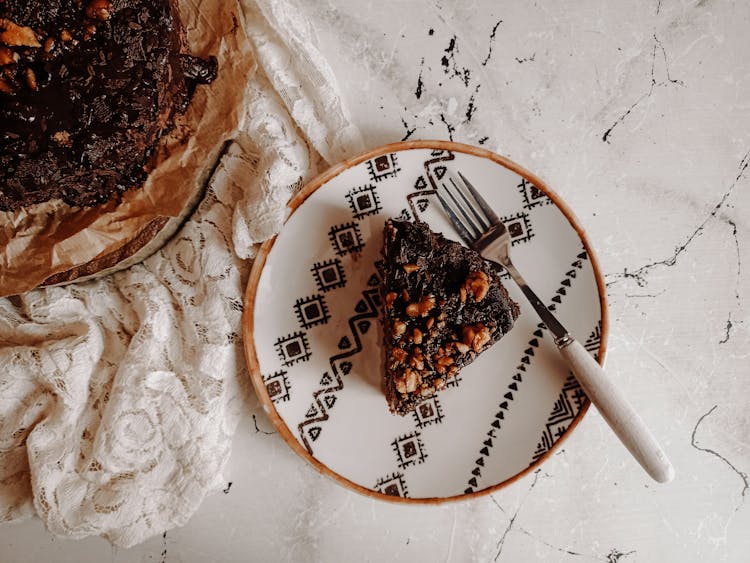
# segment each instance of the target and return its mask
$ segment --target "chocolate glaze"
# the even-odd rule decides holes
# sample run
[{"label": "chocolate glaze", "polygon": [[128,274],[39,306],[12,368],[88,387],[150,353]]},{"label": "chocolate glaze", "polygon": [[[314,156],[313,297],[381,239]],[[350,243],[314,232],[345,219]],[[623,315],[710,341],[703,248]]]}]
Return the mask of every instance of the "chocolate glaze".
[{"label": "chocolate glaze", "polygon": [[[12,210],[58,198],[73,206],[96,206],[144,182],[147,175],[147,164],[161,138],[172,127],[174,117],[186,108],[196,83],[208,83],[216,77],[216,59],[204,60],[180,54],[182,32],[175,8],[169,0],[7,0],[0,2],[0,61],[14,59],[0,69],[0,210]],[[7,34],[16,26],[26,27],[26,42],[32,29],[38,46],[22,45]]]}]

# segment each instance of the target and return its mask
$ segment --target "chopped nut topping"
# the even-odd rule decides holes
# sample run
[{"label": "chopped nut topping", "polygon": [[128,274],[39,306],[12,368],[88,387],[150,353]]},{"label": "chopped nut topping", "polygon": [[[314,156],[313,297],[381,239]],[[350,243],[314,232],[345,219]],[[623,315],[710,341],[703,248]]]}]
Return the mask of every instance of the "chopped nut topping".
[{"label": "chopped nut topping", "polygon": [[479,323],[475,325],[467,325],[462,328],[462,340],[464,344],[471,347],[474,351],[478,353],[484,345],[490,341],[490,333],[486,326],[482,323]]},{"label": "chopped nut topping", "polygon": [[407,357],[407,352],[400,348],[395,348],[391,350],[391,357],[395,362],[401,363],[405,361]]},{"label": "chopped nut topping", "polygon": [[389,292],[385,297],[385,301],[387,309],[388,308],[392,308],[393,303],[397,297],[397,294],[394,292]]},{"label": "chopped nut topping", "polygon": [[29,88],[35,91],[39,89],[38,88],[35,72],[30,68],[26,68],[26,80]]},{"label": "chopped nut topping", "polygon": [[53,139],[59,144],[63,146],[70,147],[72,146],[72,142],[69,133],[66,131],[58,131],[53,135]]},{"label": "chopped nut topping", "polygon": [[469,350],[470,349],[468,345],[463,343],[464,342],[457,342],[454,344],[457,350],[462,354],[466,354]]},{"label": "chopped nut topping", "polygon": [[106,22],[110,17],[111,7],[109,0],[94,0],[86,7],[86,14],[88,18]]},{"label": "chopped nut topping", "polygon": [[435,298],[431,295],[426,295],[417,303],[412,303],[407,306],[406,312],[409,317],[427,316],[428,312],[434,308],[435,304]]},{"label": "chopped nut topping", "polygon": [[471,272],[467,277],[461,289],[466,291],[471,294],[476,302],[482,301],[486,296],[489,289],[489,278],[485,272],[481,271],[477,272]]},{"label": "chopped nut topping", "polygon": [[416,264],[410,263],[402,266],[403,270],[408,274],[410,274],[420,269],[418,265]]},{"label": "chopped nut topping", "polygon": [[17,47],[24,46],[37,48],[41,46],[34,31],[30,27],[20,26],[6,19],[0,19],[0,28],[3,28],[0,32],[0,42],[13,47]]},{"label": "chopped nut topping", "polygon": [[412,393],[417,389],[417,385],[421,382],[418,373],[408,368],[404,372],[405,377],[406,377],[405,381],[406,393]]},{"label": "chopped nut topping", "polygon": [[15,57],[14,59],[14,54],[9,48],[0,46],[0,66],[4,66],[16,62]]},{"label": "chopped nut topping", "polygon": [[432,328],[435,322],[435,318],[431,317],[427,319],[426,323],[426,327],[428,330]]},{"label": "chopped nut topping", "polygon": [[55,40],[51,37],[50,37],[45,40],[44,47],[44,52],[49,53],[53,51],[56,45],[56,44]]},{"label": "chopped nut topping", "polygon": [[463,285],[459,290],[459,295],[461,303],[465,303],[467,294],[466,289]]},{"label": "chopped nut topping", "polygon": [[417,328],[414,328],[413,333],[413,342],[416,344],[421,344],[423,335],[421,331]]},{"label": "chopped nut topping", "polygon": [[88,40],[92,38],[96,33],[97,28],[93,25],[89,25],[85,27],[83,38],[84,40]]},{"label": "chopped nut topping", "polygon": [[399,393],[403,394],[407,394],[406,387],[405,378],[401,377],[402,378],[398,378],[395,382],[396,389]]},{"label": "chopped nut topping", "polygon": [[64,29],[61,33],[60,37],[63,42],[70,42],[73,38],[70,32],[66,29]]},{"label": "chopped nut topping", "polygon": [[392,329],[392,335],[396,338],[400,337],[405,333],[406,329],[406,324],[402,321],[394,321]]}]

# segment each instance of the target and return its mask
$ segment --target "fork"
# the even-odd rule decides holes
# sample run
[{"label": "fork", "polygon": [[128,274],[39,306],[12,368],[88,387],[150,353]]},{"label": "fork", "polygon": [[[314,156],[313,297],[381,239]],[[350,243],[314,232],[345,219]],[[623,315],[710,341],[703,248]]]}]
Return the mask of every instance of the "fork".
[{"label": "fork", "polygon": [[445,211],[463,241],[487,260],[497,263],[505,268],[530,302],[543,322],[553,335],[555,344],[588,397],[617,436],[648,474],[657,482],[666,483],[674,478],[674,470],[669,460],[639,415],[611,379],[607,377],[602,367],[564,327],[535,294],[512,263],[510,255],[511,238],[507,228],[464,175],[459,171],[460,180],[449,172],[447,178],[435,192]]}]

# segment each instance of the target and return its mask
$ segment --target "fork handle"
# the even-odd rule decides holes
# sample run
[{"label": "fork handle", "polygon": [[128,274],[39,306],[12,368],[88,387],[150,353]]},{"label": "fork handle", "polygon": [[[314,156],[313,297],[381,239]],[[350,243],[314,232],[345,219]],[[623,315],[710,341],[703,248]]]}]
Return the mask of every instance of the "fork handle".
[{"label": "fork handle", "polygon": [[577,340],[571,339],[567,342],[560,345],[560,352],[569,364],[582,388],[605,420],[621,441],[649,475],[658,482],[666,483],[672,480],[675,473],[673,467],[664,452],[643,421],[619,389],[607,375],[599,364]]}]

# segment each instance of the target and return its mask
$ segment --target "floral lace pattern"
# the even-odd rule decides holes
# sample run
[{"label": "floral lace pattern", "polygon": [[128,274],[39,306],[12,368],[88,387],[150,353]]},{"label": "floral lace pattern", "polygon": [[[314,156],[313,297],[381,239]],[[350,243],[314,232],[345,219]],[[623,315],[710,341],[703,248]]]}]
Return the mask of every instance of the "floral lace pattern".
[{"label": "floral lace pattern", "polygon": [[241,321],[243,289],[255,245],[276,233],[286,217],[285,204],[295,189],[326,165],[362,150],[358,132],[349,122],[331,73],[317,51],[314,38],[289,1],[247,3],[249,32],[261,66],[251,82],[245,131],[228,150],[208,187],[204,200],[182,229],[164,248],[141,264],[101,279],[62,287],[33,290],[25,295],[0,300],[0,523],[37,513],[53,533],[75,538],[100,534],[119,546],[131,546],[172,527],[184,524],[199,506],[206,494],[219,488],[238,417],[237,400],[248,381],[242,353]]}]

